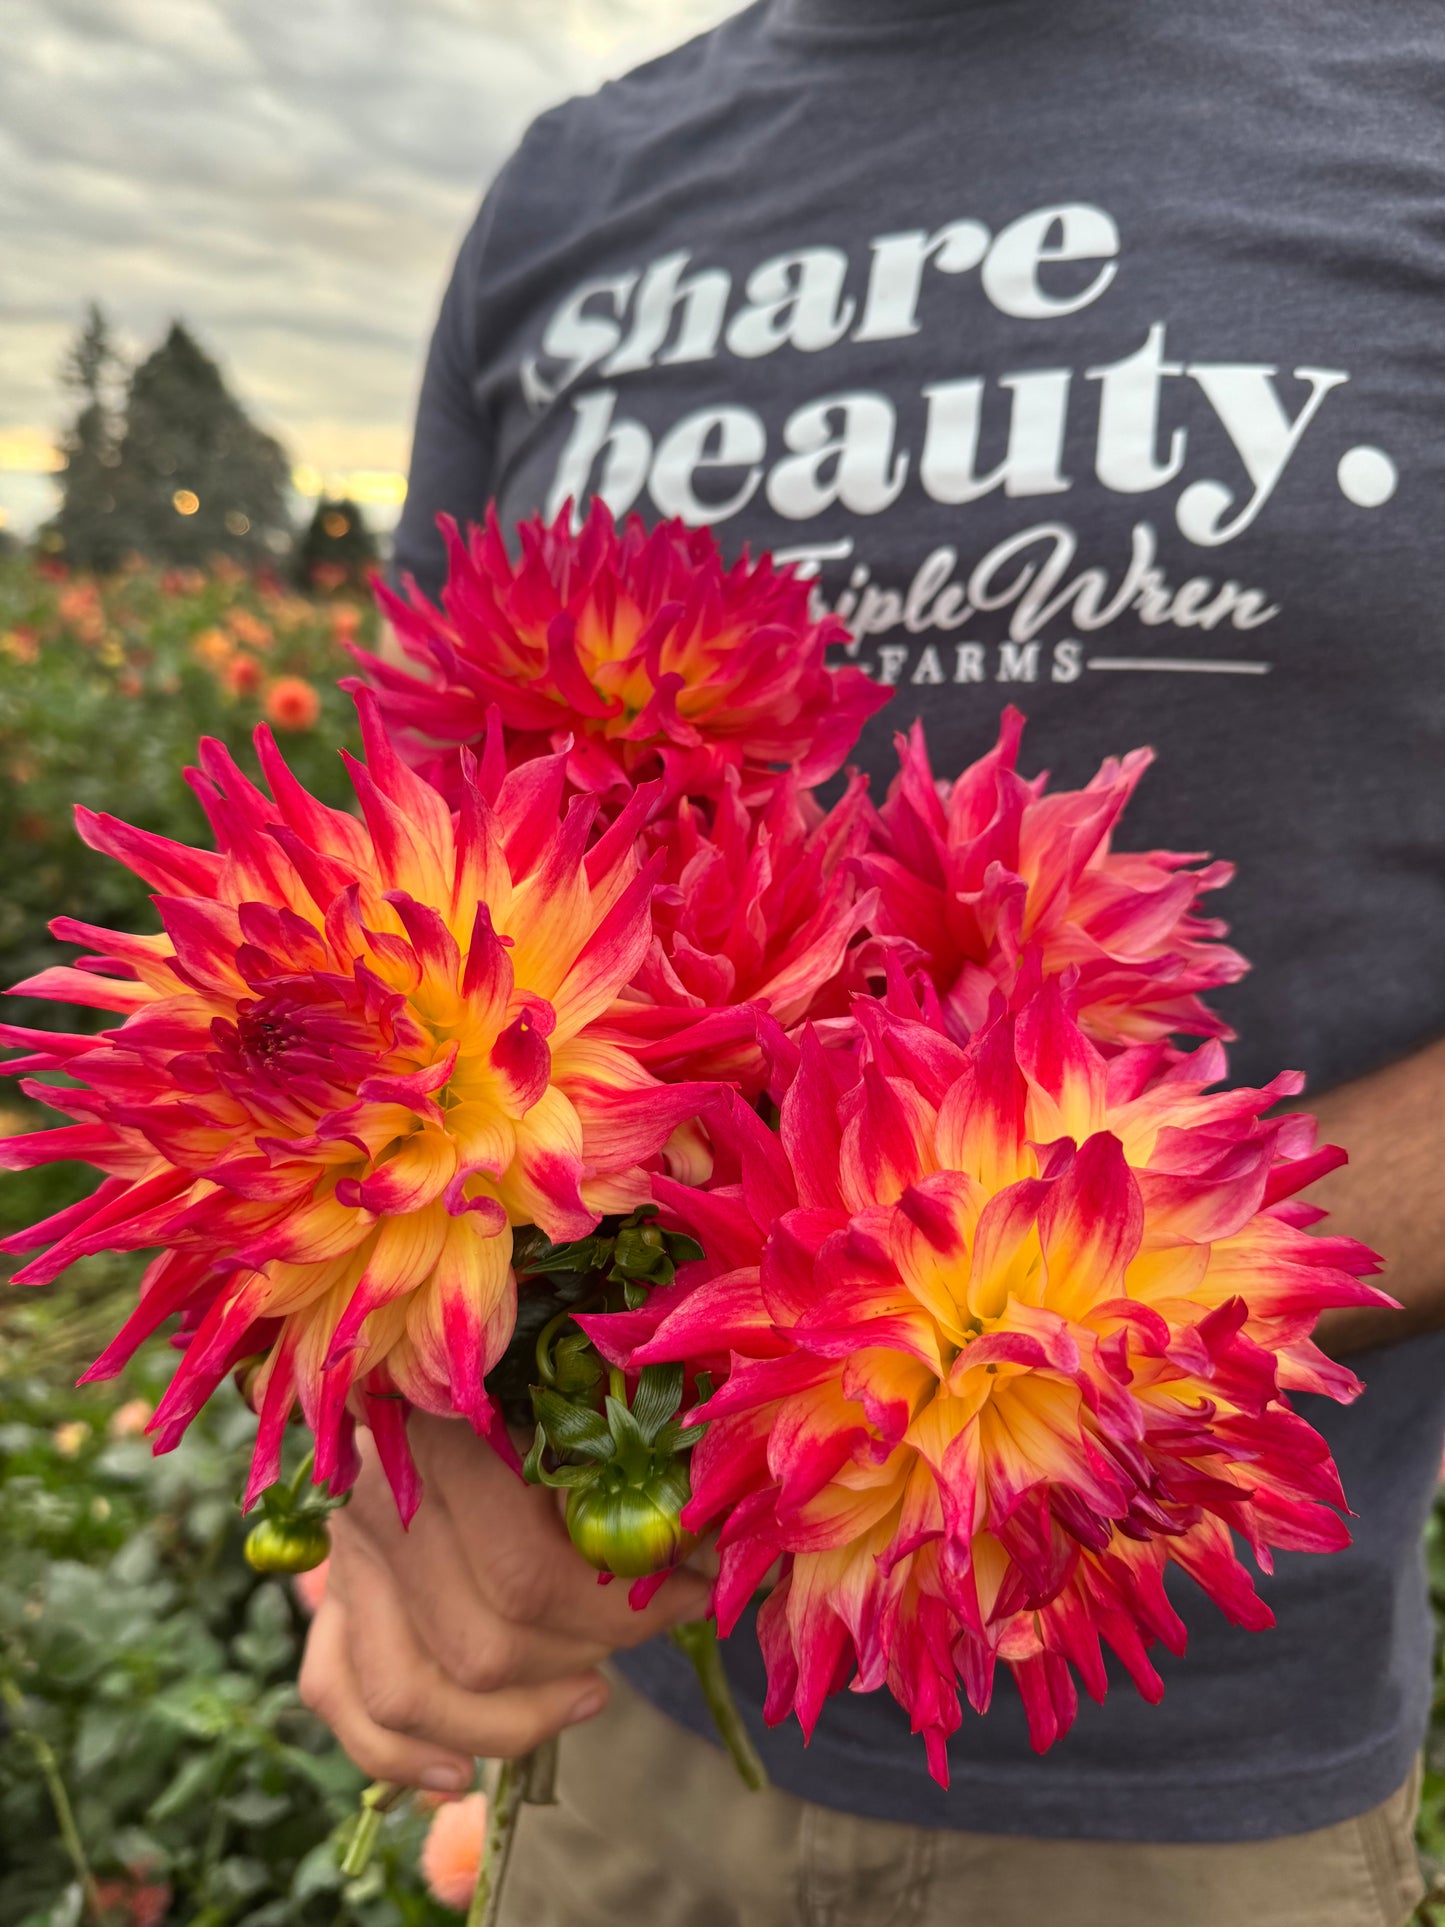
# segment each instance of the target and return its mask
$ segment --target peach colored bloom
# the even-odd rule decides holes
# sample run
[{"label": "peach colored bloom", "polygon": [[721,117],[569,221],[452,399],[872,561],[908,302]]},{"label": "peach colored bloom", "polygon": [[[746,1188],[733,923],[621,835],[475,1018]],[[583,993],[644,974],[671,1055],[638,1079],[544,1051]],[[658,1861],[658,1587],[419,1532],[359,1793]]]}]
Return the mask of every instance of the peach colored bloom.
[{"label": "peach colored bloom", "polygon": [[300,677],[284,675],[270,684],[265,694],[264,712],[268,720],[280,728],[296,732],[308,730],[315,726],[321,712],[320,697],[313,685]]},{"label": "peach colored bloom", "polygon": [[138,698],[144,691],[144,680],[135,670],[127,668],[117,678],[116,687],[119,694],[129,699]]},{"label": "peach colored bloom", "polygon": [[99,589],[93,581],[79,581],[66,588],[57,600],[57,611],[61,620],[67,623],[76,623],[91,617],[99,606]]},{"label": "peach colored bloom", "polygon": [[437,1809],[420,1852],[420,1868],[429,1891],[439,1903],[460,1913],[466,1910],[476,1887],[485,1846],[488,1806],[485,1794],[477,1792]]},{"label": "peach colored bloom", "polygon": [[263,652],[270,648],[274,640],[274,633],[270,625],[244,607],[233,610],[228,617],[228,627],[232,636],[238,644]]},{"label": "peach colored bloom", "polygon": [[59,1456],[66,1459],[77,1458],[91,1435],[91,1427],[85,1420],[76,1419],[64,1422],[54,1428],[51,1437],[53,1447]]},{"label": "peach colored bloom", "polygon": [[150,1401],[143,1397],[137,1397],[125,1402],[113,1412],[107,1426],[108,1435],[113,1439],[124,1439],[143,1435],[150,1421],[154,1409]]}]

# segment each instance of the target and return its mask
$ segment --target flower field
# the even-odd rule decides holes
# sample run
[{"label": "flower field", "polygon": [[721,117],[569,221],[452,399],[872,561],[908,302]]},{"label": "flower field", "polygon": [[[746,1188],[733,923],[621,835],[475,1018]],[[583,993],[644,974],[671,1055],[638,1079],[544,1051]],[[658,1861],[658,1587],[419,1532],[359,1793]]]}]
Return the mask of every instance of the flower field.
[{"label": "flower field", "polygon": [[[430,1816],[405,1810],[390,1818],[365,1879],[344,1883],[334,1839],[354,1811],[363,1779],[298,1702],[294,1684],[306,1615],[284,1582],[259,1578],[242,1560],[243,1525],[236,1506],[256,1422],[234,1396],[206,1412],[177,1452],[157,1460],[137,1432],[164,1391],[169,1360],[151,1357],[105,1388],[73,1388],[132,1298],[138,1261],[94,1258],[72,1269],[62,1292],[17,1290],[0,1301],[0,1914],[7,1927],[155,1927],[174,1922],[203,1927],[434,1927],[456,1918],[427,1895],[420,1864]],[[124,573],[100,585],[18,559],[0,563],[0,812],[7,862],[0,902],[0,954],[7,983],[61,959],[44,926],[61,902],[85,919],[138,930],[156,927],[144,884],[78,841],[71,805],[120,811],[152,832],[195,839],[204,820],[179,774],[203,734],[220,738],[251,768],[250,730],[266,716],[306,784],[333,804],[351,794],[336,748],[354,746],[353,707],[334,682],[348,667],[343,640],[374,636],[373,614],[357,599],[309,600],[231,570]],[[89,1189],[90,1175],[71,1165],[9,1177],[0,1191],[0,1224],[7,1233]],[[54,1783],[62,1784],[95,1890],[89,1908],[55,1809]],[[8,1086],[0,1094],[7,1131],[38,1123],[46,1114]],[[25,1002],[18,1022],[54,1022],[44,1004]]]},{"label": "flower field", "polygon": [[[453,1919],[441,1904],[466,1885],[434,1872],[461,1857],[426,1815],[405,1809],[390,1818],[366,1875],[347,1883],[336,1847],[361,1779],[297,1701],[294,1684],[305,1606],[281,1581],[256,1576],[241,1558],[242,1523],[234,1502],[255,1444],[256,1422],[225,1386],[172,1454],[155,1461],[139,1432],[166,1391],[167,1353],[136,1360],[110,1385],[74,1390],[74,1381],[122,1320],[142,1259],[85,1256],[70,1268],[63,1291],[20,1287],[0,1301],[0,1713],[0,1919],[10,1927],[159,1927],[164,1921],[218,1927],[372,1927]],[[352,747],[353,707],[334,682],[350,665],[346,643],[375,644],[374,613],[340,594],[311,600],[235,569],[157,572],[138,565],[99,585],[50,565],[0,563],[0,811],[9,859],[0,906],[0,957],[11,983],[63,959],[44,926],[58,908],[79,921],[137,933],[157,928],[144,883],[83,845],[70,822],[75,803],[186,844],[205,840],[199,807],[179,775],[201,735],[215,738],[253,775],[250,730],[265,717],[304,788],[335,810],[355,807],[337,747]],[[0,1192],[0,1236],[62,1208],[90,1187],[85,1173],[64,1163],[8,1178]],[[1427,1780],[1421,1845],[1445,1866],[1445,1717]],[[960,1009],[972,993],[941,937],[935,964]],[[5,1095],[6,1131],[25,1131],[43,1115],[25,1097]],[[1432,1523],[1432,1570],[1445,1616],[1445,1511]],[[20,999],[13,1021],[47,1029],[52,1006]],[[1445,1927],[1445,1876],[1420,1919]],[[890,820],[890,835],[916,843],[915,825]],[[415,618],[411,643],[426,648],[425,622]],[[701,915],[706,906],[679,899],[678,915]],[[454,1811],[442,1833],[466,1827]],[[444,809],[435,833],[452,835]]]}]

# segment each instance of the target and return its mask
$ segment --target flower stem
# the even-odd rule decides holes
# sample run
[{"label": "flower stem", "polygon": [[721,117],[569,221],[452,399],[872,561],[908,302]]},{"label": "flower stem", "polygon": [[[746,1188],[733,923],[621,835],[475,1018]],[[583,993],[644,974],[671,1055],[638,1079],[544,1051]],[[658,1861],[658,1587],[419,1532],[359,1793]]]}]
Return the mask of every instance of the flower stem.
[{"label": "flower stem", "polygon": [[289,1484],[290,1495],[293,1503],[299,1503],[303,1486],[314,1465],[315,1451],[313,1447],[304,1456],[297,1468]]},{"label": "flower stem", "polygon": [[364,1873],[371,1859],[384,1815],[400,1802],[411,1791],[407,1786],[385,1781],[377,1781],[368,1786],[362,1794],[355,1824],[340,1864],[340,1872],[349,1879],[357,1878]]},{"label": "flower stem", "polygon": [[526,1771],[524,1797],[526,1804],[544,1806],[557,1804],[556,1784],[559,1748],[558,1739],[555,1735],[541,1743],[527,1755],[524,1764]]},{"label": "flower stem", "polygon": [[501,1762],[496,1785],[491,1798],[485,1849],[466,1919],[466,1927],[496,1927],[508,1862],[514,1841],[518,1816],[525,1797],[532,1755],[519,1760]]},{"label": "flower stem", "polygon": [[48,1741],[30,1725],[23,1696],[13,1680],[0,1674],[0,1695],[17,1731],[31,1750],[49,1793],[63,1843],[71,1861],[83,1897],[86,1915],[98,1924],[101,1917],[98,1895],[57,1758]]},{"label": "flower stem", "polygon": [[723,1667],[714,1620],[704,1619],[675,1626],[670,1633],[675,1644],[689,1657],[718,1732],[746,1786],[755,1792],[769,1787],[767,1772],[739,1712]]}]

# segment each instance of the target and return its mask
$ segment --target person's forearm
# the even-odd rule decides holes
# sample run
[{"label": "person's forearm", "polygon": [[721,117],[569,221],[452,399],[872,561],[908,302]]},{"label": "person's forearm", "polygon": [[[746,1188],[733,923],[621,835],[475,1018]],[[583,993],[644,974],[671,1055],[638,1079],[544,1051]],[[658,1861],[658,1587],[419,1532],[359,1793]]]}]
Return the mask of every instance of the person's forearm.
[{"label": "person's forearm", "polygon": [[1445,1325],[1445,1039],[1381,1071],[1304,1103],[1319,1118],[1321,1140],[1345,1147],[1350,1162],[1317,1183],[1306,1195],[1331,1213],[1321,1231],[1351,1236],[1374,1248],[1386,1261],[1378,1282],[1404,1306],[1402,1311],[1371,1309],[1332,1311],[1323,1316],[1315,1336],[1328,1352],[1340,1353],[1392,1342]]}]

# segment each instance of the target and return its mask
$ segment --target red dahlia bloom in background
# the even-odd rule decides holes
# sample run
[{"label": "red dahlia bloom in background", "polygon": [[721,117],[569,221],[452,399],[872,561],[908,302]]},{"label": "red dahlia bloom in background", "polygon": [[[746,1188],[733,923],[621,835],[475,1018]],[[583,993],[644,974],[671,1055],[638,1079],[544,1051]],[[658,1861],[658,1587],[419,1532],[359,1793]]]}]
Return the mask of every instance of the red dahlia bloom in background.
[{"label": "red dahlia bloom in background", "polygon": [[1309,1340],[1318,1312],[1330,1305],[1390,1302],[1360,1279],[1377,1261],[1355,1241],[1306,1234],[1320,1214],[1291,1200],[1344,1154],[1314,1149],[1311,1119],[1263,1115],[1302,1081],[1288,1073],[1263,1090],[1208,1092],[1225,1068],[1217,1043],[1166,1069],[1163,1046],[1129,1048],[1105,1063],[1050,984],[961,1049],[927,1026],[861,1003],[862,1056],[822,1049],[810,1033],[775,1137],[738,1101],[713,1123],[722,1182],[708,1193],[657,1180],[669,1216],[700,1239],[709,1257],[639,1313],[583,1319],[598,1345],[633,1368],[676,1358],[731,1375],[699,1412],[709,1426],[692,1459],[691,1530],[721,1521],[717,1618],[728,1630],[776,1560],[784,1576],[759,1613],[773,1722],[793,1710],[810,1733],[825,1697],[843,1684],[892,1690],[926,1740],[934,1777],[946,1781],[946,1738],[959,1724],[958,1684],[981,1713],[1001,1659],[1018,1680],[1036,1749],[1065,1733],[1076,1712],[1075,1674],[1096,1700],[1107,1688],[1100,1640],[1117,1653],[1148,1700],[1163,1692],[1146,1648],[1183,1649],[1184,1630],[1163,1589],[1170,1562],[1188,1572],[1236,1624],[1272,1623],[1230,1541],[1238,1531],[1267,1571],[1272,1547],[1327,1551],[1347,1544],[1338,1477],[1323,1440],[1287,1404],[1295,1389],[1351,1399],[1359,1384]]},{"label": "red dahlia bloom in background", "polygon": [[652,878],[635,854],[636,829],[652,800],[644,791],[589,850],[596,803],[579,797],[562,813],[563,761],[555,756],[506,776],[499,739],[480,763],[461,758],[458,815],[392,752],[370,693],[358,696],[368,765],[350,764],[361,820],[321,806],[293,777],[264,728],[255,741],[272,796],[253,787],[218,744],[206,743],[191,779],[214,829],[217,852],[193,849],[79,810],[82,837],[153,883],[164,934],[132,937],[58,919],[54,932],[100,952],[21,984],[19,990],[117,1013],[121,1025],[96,1037],[0,1028],[0,1039],[32,1050],[13,1070],[64,1070],[78,1087],[26,1086],[77,1122],[0,1144],[8,1168],[82,1158],[108,1174],[93,1196],[5,1243],[4,1250],[51,1248],[16,1274],[16,1283],[47,1283],[83,1253],[165,1246],[146,1272],[136,1312],[87,1376],[108,1377],[174,1312],[194,1331],[151,1427],[167,1450],[228,1370],[261,1354],[252,1394],[261,1414],[250,1496],[276,1477],[282,1430],[297,1400],[317,1437],[316,1478],[340,1490],[355,1476],[355,1419],[369,1423],[404,1513],[419,1497],[403,1428],[407,1405],[464,1417],[506,1444],[481,1381],[513,1331],[512,1225],[532,1222],[559,1241],[587,1234],[604,1210],[627,1209],[649,1196],[647,1164],[707,1090],[662,1087],[596,1024],[648,951]]},{"label": "red dahlia bloom in background", "polygon": [[812,620],[807,584],[765,558],[724,567],[711,532],[671,520],[648,531],[636,516],[618,529],[605,505],[596,499],[579,531],[572,531],[570,504],[548,526],[539,516],[517,527],[518,560],[510,556],[494,511],[464,538],[450,518],[439,518],[450,558],[441,610],[411,585],[409,603],[380,586],[378,596],[420,678],[357,652],[380,694],[386,719],[420,756],[481,739],[490,704],[500,710],[512,762],[570,744],[567,773],[579,788],[604,792],[662,774],[672,792],[717,793],[729,768],[740,774],[747,799],[783,763],[808,787],[839,770],[863,723],[891,694],[851,665],[833,671],[823,662],[826,646],[850,640],[835,619]]},{"label": "red dahlia bloom in background", "polygon": [[1195,870],[1199,855],[1167,852],[1123,853],[1110,848],[1113,829],[1154,755],[1147,749],[1107,760],[1084,790],[1048,793],[1045,775],[1026,781],[1016,769],[1024,718],[1012,707],[1004,710],[998,744],[950,785],[934,781],[920,724],[898,741],[901,769],[881,810],[877,850],[861,866],[882,897],[879,930],[919,945],[951,1034],[962,1042],[986,1020],[995,988],[1014,994],[1026,948],[1036,951],[1047,976],[1075,970],[1078,1022],[1103,1049],[1153,1042],[1175,1032],[1204,1037],[1233,1035],[1199,996],[1242,977],[1248,964],[1219,940],[1227,926],[1197,914],[1198,898],[1230,881],[1234,866],[1220,861]]},{"label": "red dahlia bloom in background", "polygon": [[715,1078],[735,1082],[751,1098],[770,1082],[768,1063],[757,1040],[759,1010],[787,1030],[811,1016],[847,1008],[839,980],[849,946],[876,911],[876,891],[859,892],[854,859],[867,844],[866,779],[855,775],[841,800],[826,815],[793,776],[782,777],[765,800],[750,807],[742,801],[739,776],[729,770],[721,793],[711,805],[682,801],[647,827],[643,844],[665,856],[653,904],[654,935],[644,963],[603,1022],[607,1033],[628,1044],[642,1063],[669,1077]]}]

